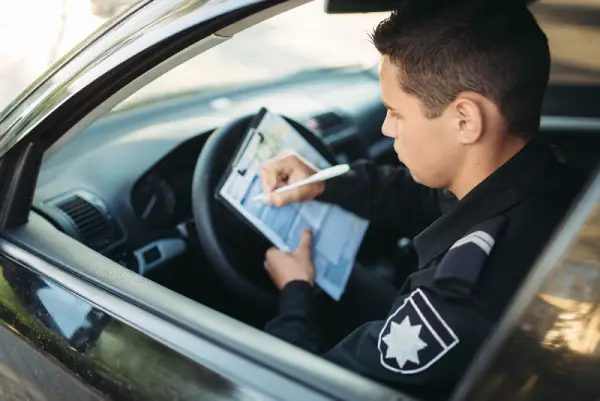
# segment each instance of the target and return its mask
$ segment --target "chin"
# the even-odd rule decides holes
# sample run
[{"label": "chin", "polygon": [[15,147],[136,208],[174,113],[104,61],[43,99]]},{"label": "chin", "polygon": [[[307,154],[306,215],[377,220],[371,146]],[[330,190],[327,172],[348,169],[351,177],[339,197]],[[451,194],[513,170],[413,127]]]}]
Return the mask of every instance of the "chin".
[{"label": "chin", "polygon": [[442,186],[435,180],[431,179],[431,177],[423,177],[423,175],[421,175],[409,169],[409,172],[414,181],[419,184],[425,186],[429,188],[441,188]]},{"label": "chin", "polygon": [[412,170],[407,167],[408,170],[411,176],[414,181],[420,184],[425,185],[420,179],[418,174],[415,174]]}]

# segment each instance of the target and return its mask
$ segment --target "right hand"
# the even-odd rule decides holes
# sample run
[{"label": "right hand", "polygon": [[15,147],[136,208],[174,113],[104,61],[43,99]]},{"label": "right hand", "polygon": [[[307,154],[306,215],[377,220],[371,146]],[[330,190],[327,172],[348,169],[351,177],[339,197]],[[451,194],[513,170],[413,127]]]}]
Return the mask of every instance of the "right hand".
[{"label": "right hand", "polygon": [[260,175],[265,195],[264,202],[276,206],[282,206],[291,203],[313,200],[324,191],[325,183],[323,182],[308,184],[280,193],[272,193],[275,189],[304,179],[316,173],[315,169],[307,164],[294,154],[287,154],[267,161],[263,164]]}]

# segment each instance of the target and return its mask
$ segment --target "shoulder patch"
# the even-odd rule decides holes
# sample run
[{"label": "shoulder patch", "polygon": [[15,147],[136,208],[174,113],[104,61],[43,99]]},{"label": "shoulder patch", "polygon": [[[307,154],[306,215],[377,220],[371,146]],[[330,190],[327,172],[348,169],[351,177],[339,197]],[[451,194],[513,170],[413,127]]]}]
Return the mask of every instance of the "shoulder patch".
[{"label": "shoulder patch", "polygon": [[496,216],[477,225],[471,229],[469,233],[454,243],[442,258],[437,267],[435,272],[434,281],[439,288],[445,289],[459,296],[466,297],[470,296],[472,290],[475,286],[481,271],[496,242],[496,239],[506,220],[505,215]]},{"label": "shoulder patch", "polygon": [[432,304],[424,292],[420,289],[415,289],[404,301],[388,318],[379,335],[378,342],[378,347],[380,354],[380,362],[383,367],[391,371],[404,374],[415,374],[426,370],[441,358],[450,350],[459,343],[459,339]]},{"label": "shoulder patch", "polygon": [[495,239],[491,237],[491,235],[484,231],[479,230],[469,234],[455,242],[450,248],[449,251],[461,246],[468,244],[473,244],[478,247],[488,256],[495,243]]}]

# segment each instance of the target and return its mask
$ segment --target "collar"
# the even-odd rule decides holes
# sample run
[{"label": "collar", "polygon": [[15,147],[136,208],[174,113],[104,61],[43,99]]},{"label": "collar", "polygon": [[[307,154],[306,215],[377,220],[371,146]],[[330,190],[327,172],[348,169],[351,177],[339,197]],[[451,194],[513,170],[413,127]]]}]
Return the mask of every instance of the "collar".
[{"label": "collar", "polygon": [[547,171],[547,167],[555,161],[551,148],[537,139],[533,139],[514,156],[490,175],[450,209],[415,238],[414,243],[418,256],[420,269],[427,265],[435,258],[444,252],[456,241],[468,232],[470,228],[483,221],[501,213],[519,203],[535,190],[542,181],[542,175]]}]

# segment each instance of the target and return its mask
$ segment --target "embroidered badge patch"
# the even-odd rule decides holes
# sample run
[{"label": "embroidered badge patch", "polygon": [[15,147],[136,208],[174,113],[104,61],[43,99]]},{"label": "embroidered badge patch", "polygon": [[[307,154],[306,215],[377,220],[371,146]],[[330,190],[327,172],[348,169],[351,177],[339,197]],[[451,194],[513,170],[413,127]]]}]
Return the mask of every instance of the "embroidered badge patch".
[{"label": "embroidered badge patch", "polygon": [[402,305],[389,317],[379,335],[378,344],[380,355],[380,362],[385,368],[395,372],[406,374],[414,374],[426,370],[459,343],[459,339],[437,311],[425,294],[420,289],[416,289],[407,297]]}]

